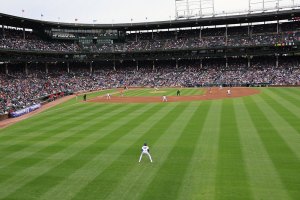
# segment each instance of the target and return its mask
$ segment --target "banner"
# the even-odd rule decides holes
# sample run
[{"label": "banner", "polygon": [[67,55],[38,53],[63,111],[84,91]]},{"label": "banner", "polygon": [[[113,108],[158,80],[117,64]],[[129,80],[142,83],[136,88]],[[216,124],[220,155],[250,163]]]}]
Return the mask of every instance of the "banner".
[{"label": "banner", "polygon": [[35,110],[41,107],[41,104],[37,104],[33,105],[29,107],[13,112],[10,113],[10,117],[15,118],[13,117],[18,117],[22,115],[26,114]]}]

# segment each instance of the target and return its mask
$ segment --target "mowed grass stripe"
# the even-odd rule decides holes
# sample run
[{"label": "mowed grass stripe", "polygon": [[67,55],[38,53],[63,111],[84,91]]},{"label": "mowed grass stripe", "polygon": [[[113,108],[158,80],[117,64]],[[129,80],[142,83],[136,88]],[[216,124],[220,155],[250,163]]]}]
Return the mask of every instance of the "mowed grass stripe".
[{"label": "mowed grass stripe", "polygon": [[[1,178],[0,182],[6,181],[5,177],[9,178],[11,174],[14,174],[14,170],[20,172],[20,170],[25,170],[27,165],[31,166],[36,163],[42,160],[51,153],[54,154],[66,146],[59,145],[65,141],[71,143],[82,139],[85,135],[77,134],[83,129],[77,127],[85,127],[89,126],[90,122],[90,118],[100,118],[97,112],[91,112],[87,118],[83,118],[80,124],[72,125],[72,128],[78,129],[76,130],[65,132],[62,130],[62,126],[55,129],[52,136],[48,137],[44,140],[31,144],[27,144],[27,148],[21,151],[17,151],[11,155],[7,155],[5,160],[2,156],[1,161],[2,165],[1,166]],[[123,115],[127,113],[130,106],[126,110],[118,109],[118,112],[115,114],[121,115],[123,112]],[[102,125],[104,126],[111,121],[105,120],[101,121]],[[110,113],[108,115],[110,120],[114,114]],[[54,135],[63,135],[63,137],[55,137]],[[68,126],[73,123],[69,121],[66,125]],[[7,173],[12,170],[12,173]],[[136,108],[132,108],[133,110]],[[72,136],[76,135],[76,137]]]},{"label": "mowed grass stripe", "polygon": [[[130,89],[124,92],[125,96],[141,96],[141,94],[146,93],[144,92],[149,90],[146,89]],[[146,95],[149,96],[149,95],[150,94]]]},{"label": "mowed grass stripe", "polygon": [[[285,130],[286,132],[291,133],[300,134],[300,126],[299,122],[300,120],[300,109],[295,108],[294,106],[289,104],[283,99],[279,97],[275,94],[273,93],[269,93],[265,92],[263,97],[264,99],[268,99],[268,101],[266,101],[268,104],[277,114],[279,116],[287,123],[289,124],[289,126],[285,126],[285,128],[289,128]],[[300,135],[299,136],[298,138],[300,139]],[[292,126],[292,129],[290,129],[291,128]]]},{"label": "mowed grass stripe", "polygon": [[[271,93],[265,92],[262,97],[263,98],[265,99],[266,103],[268,103],[268,105],[272,107],[272,109],[286,121],[295,131],[292,131],[300,134],[300,109],[298,109],[291,105],[283,99],[279,98],[278,96],[273,93]],[[291,130],[286,130],[289,131]]]},{"label": "mowed grass stripe", "polygon": [[[54,130],[52,130],[60,124],[64,124],[66,120],[68,120],[74,118],[82,113],[89,113],[97,108],[96,104],[95,106],[91,107],[90,106],[84,107],[82,107],[83,109],[70,110],[70,111],[62,113],[59,112],[54,114],[52,117],[39,117],[40,115],[33,119],[34,121],[38,121],[38,123],[33,123],[32,120],[25,120],[19,123],[23,123],[21,127],[16,129],[9,129],[5,130],[5,135],[9,136],[8,137],[0,141],[4,142],[8,142],[12,143],[10,145],[13,143],[17,143],[26,139],[29,139],[35,137],[43,137],[45,133],[50,134],[49,131],[52,131],[52,134],[55,134]],[[19,124],[17,122],[16,126]],[[14,124],[13,127],[15,126]]]},{"label": "mowed grass stripe", "polygon": [[[84,135],[77,137],[69,138],[70,145],[60,145],[54,144],[43,149],[39,152],[35,153],[44,153],[49,156],[45,156],[41,161],[39,158],[37,163],[34,159],[34,163],[23,170],[15,174],[10,178],[4,182],[0,184],[1,191],[3,189],[2,194],[0,191],[0,197],[9,195],[11,193],[29,183],[50,170],[76,154],[92,144],[93,144],[110,132],[110,131],[106,131],[101,134],[98,132],[106,128],[106,126],[113,125],[116,129],[122,126],[128,122],[128,110],[132,112],[139,110],[136,108],[142,109],[143,107],[138,105],[132,106],[134,105],[123,108],[125,112],[116,113],[108,119],[99,122],[96,120],[91,122],[91,118],[88,118],[88,123],[85,125],[81,124],[82,129],[78,130],[87,129],[94,126],[100,129],[93,129],[92,133]],[[115,119],[124,118],[124,124],[119,124],[115,123]],[[114,129],[110,128],[111,133]],[[98,112],[94,111],[93,115]],[[68,138],[63,139],[68,141]],[[103,126],[103,128],[100,127]]]},{"label": "mowed grass stripe", "polygon": [[[50,138],[50,137],[59,136],[60,131],[64,127],[60,127],[58,122],[63,123],[67,122],[61,118],[57,119],[60,121],[53,120],[55,121],[49,120],[49,117],[42,117],[39,121],[44,122],[44,126],[40,127],[40,126],[31,125],[26,128],[27,134],[20,134],[20,136],[13,135],[8,139],[1,140],[0,145],[0,157],[7,156],[10,151],[15,152],[19,151],[28,146],[29,143],[35,143],[38,141],[44,141]],[[101,107],[97,106],[90,109],[78,111],[71,112],[66,118],[73,128],[74,119],[75,121],[76,116],[80,116],[84,119],[89,119],[86,117],[90,117],[91,111],[95,110],[96,108],[99,109],[99,113],[105,112],[109,113],[113,110],[117,108],[117,106],[112,106],[110,105],[105,107]],[[21,129],[19,129],[15,132],[26,132]],[[31,124],[31,121],[26,123]],[[86,114],[82,114],[83,111]],[[80,123],[81,119],[78,119]],[[8,131],[8,135],[9,133],[12,131]],[[69,127],[66,128],[69,130]],[[59,127],[58,129],[57,131],[57,127]]]},{"label": "mowed grass stripe", "polygon": [[156,91],[154,88],[148,88],[146,89],[140,89],[136,90],[133,94],[133,96],[155,96],[164,95],[165,93],[166,92],[161,92],[165,90],[162,88],[158,88],[160,89]]},{"label": "mowed grass stripe", "polygon": [[[72,155],[72,156],[67,158],[61,163],[57,166],[48,171],[41,176],[35,179],[21,188],[7,198],[17,198],[27,191],[33,190],[38,192],[35,195],[39,197],[46,192],[51,188],[63,181],[64,179],[75,171],[80,168],[87,162],[94,157],[100,153],[106,148],[99,148],[99,142],[105,143],[108,138],[112,139],[114,137],[115,139],[119,138],[113,132],[103,137],[99,138],[100,134],[95,134],[96,138],[90,138],[88,141],[85,137],[83,140],[86,140],[87,144],[83,141],[74,145],[74,151],[78,152]],[[121,117],[120,119],[129,117],[133,117],[135,118],[140,116],[134,112],[138,112],[139,107],[145,111],[151,112],[151,109],[154,110],[153,106],[148,106],[148,108],[142,108],[141,106],[136,105],[132,106],[123,107],[127,110],[121,115],[117,118]],[[93,130],[95,129],[90,127],[85,130]],[[114,121],[117,117],[112,118],[109,120]],[[129,123],[134,120],[132,119],[126,123]],[[97,123],[94,125],[98,127]],[[97,119],[93,120],[97,122]],[[122,127],[117,127],[120,129]]]},{"label": "mowed grass stripe", "polygon": [[178,90],[174,89],[170,90],[171,89],[165,91],[167,92],[163,95],[170,96],[176,96],[176,91]]},{"label": "mowed grass stripe", "polygon": [[[11,165],[15,164],[17,167],[19,163],[26,163],[27,159],[31,159],[32,156],[38,153],[44,153],[49,150],[50,151],[59,150],[59,148],[54,150],[56,144],[65,141],[69,142],[78,139],[76,138],[72,138],[72,136],[80,131],[80,127],[87,123],[87,125],[90,123],[87,117],[80,122],[83,124],[73,123],[72,121],[68,121],[64,126],[58,126],[48,133],[41,136],[39,135],[33,138],[26,140],[21,144],[12,145],[16,148],[9,149],[11,150],[5,153],[5,155],[1,157],[1,164],[0,169],[6,168],[11,170]],[[76,130],[66,132],[62,131],[67,128],[72,129],[70,128],[76,128],[77,126],[77,130]],[[91,112],[90,117],[99,117],[97,113]],[[19,147],[19,146],[21,146],[21,151]],[[1,181],[3,181],[3,176]],[[23,167],[25,166],[20,165]]]},{"label": "mowed grass stripe", "polygon": [[218,145],[220,128],[221,105],[221,101],[212,101],[209,111],[202,128],[200,137],[197,142],[193,156],[184,179],[183,185],[180,189],[178,199],[186,200],[187,199],[214,199],[215,195],[217,165]]},{"label": "mowed grass stripe", "polygon": [[[64,102],[54,106],[54,107],[49,108],[46,110],[42,112],[37,115],[36,115],[33,117],[40,116],[44,117],[53,115],[54,112],[67,112],[72,110],[73,109],[81,108],[83,107],[87,107],[86,103],[79,100],[73,100],[76,98],[73,98],[66,102]],[[94,106],[91,104],[89,104],[89,106]]]},{"label": "mowed grass stripe", "polygon": [[[31,156],[34,153],[39,151],[44,148],[54,144],[58,142],[64,141],[68,141],[71,136],[80,131],[81,123],[90,123],[88,118],[100,118],[99,112],[86,112],[90,114],[82,118],[78,124],[70,119],[63,125],[59,125],[57,124],[53,127],[51,131],[38,130],[34,130],[35,134],[31,137],[24,137],[17,143],[12,144],[12,143],[4,144],[8,147],[6,149],[2,149],[4,155],[0,158],[3,164],[0,167],[0,169],[5,166],[7,166],[16,161],[22,161],[21,159]],[[71,132],[64,133],[64,130],[70,130],[76,128]],[[122,110],[117,111],[121,112]]]},{"label": "mowed grass stripe", "polygon": [[[291,148],[282,137],[282,134],[277,132],[275,127],[271,122],[272,118],[271,115],[275,112],[271,113],[266,113],[265,107],[259,107],[254,98],[249,96],[249,103],[245,104],[248,112],[250,115],[252,122],[255,126],[261,140],[279,175],[281,180],[285,187],[291,199],[298,199],[300,195],[299,189],[300,187],[300,179],[299,174],[300,164],[299,159],[291,149]],[[275,126],[280,126],[282,125],[278,122],[276,122]],[[258,96],[254,97],[258,99]]]},{"label": "mowed grass stripe", "polygon": [[[179,89],[181,93],[181,95],[186,96],[198,94],[199,94],[203,92],[199,91],[201,89],[181,89],[183,90]],[[175,92],[173,96],[177,95],[175,94]]]},{"label": "mowed grass stripe", "polygon": [[[181,91],[181,96],[185,96],[198,94],[203,94],[203,92],[201,89],[189,88],[160,88],[157,90],[156,90],[153,88],[147,88],[143,89],[132,89],[124,92],[124,96],[163,96],[163,95],[170,96],[176,96],[176,93],[178,89]],[[116,95],[119,96],[120,96],[120,94]]]},{"label": "mowed grass stripe", "polygon": [[[141,145],[143,144],[143,140],[142,141],[138,139],[135,143],[128,147],[126,151],[121,154],[118,159],[117,159],[101,173],[92,181],[76,195],[74,199],[81,199],[85,198],[89,199],[93,199],[97,198],[102,199],[106,199],[108,196],[123,178],[133,167],[138,165],[137,161],[139,156]],[[171,110],[167,115],[160,119],[154,124],[152,124],[151,128],[143,133],[138,135],[139,138],[146,140],[151,144],[155,143],[158,138],[162,136],[162,130],[167,130],[172,124],[176,118],[180,116],[178,113],[182,113],[186,109],[187,105],[186,103],[184,106],[178,105]],[[148,158],[144,157],[142,161],[145,162],[149,162]],[[129,130],[130,133],[133,130]]]},{"label": "mowed grass stripe", "polygon": [[[139,148],[141,148],[141,142],[135,144],[131,151],[133,152],[128,152],[134,161],[134,164],[126,174],[124,177],[113,190],[106,199],[111,200],[120,198],[133,200],[134,199],[139,199],[141,194],[145,191],[146,187],[152,180],[163,163],[167,160],[172,149],[184,129],[196,110],[195,108],[201,104],[199,103],[188,103],[190,104],[182,104],[181,108],[177,108],[174,112],[173,117],[164,118],[162,124],[153,126],[147,133],[147,138],[150,143],[151,154],[155,162],[151,164],[147,157],[142,159],[142,163],[136,163],[140,153]],[[186,109],[185,105],[187,105]]]},{"label": "mowed grass stripe", "polygon": [[234,108],[236,116],[238,120],[237,125],[240,137],[240,143],[241,143],[245,166],[249,179],[249,188],[251,189],[254,199],[265,199],[263,200],[271,199],[269,200],[278,199],[289,199],[288,194],[277,172],[277,171],[270,158],[265,147],[260,138],[256,126],[252,123],[251,118],[246,108],[245,104],[248,103],[246,99],[234,99]]},{"label": "mowed grass stripe", "polygon": [[290,92],[299,96],[300,98],[300,88],[298,87],[285,87],[283,88],[287,90],[286,91]]},{"label": "mowed grass stripe", "polygon": [[[10,138],[13,140],[20,136],[27,135],[27,133],[31,133],[32,131],[32,127],[33,127],[38,130],[47,126],[56,125],[54,124],[63,120],[63,119],[67,119],[72,116],[72,112],[75,110],[73,107],[72,109],[68,109],[60,112],[52,113],[49,117],[48,115],[47,120],[40,120],[41,116],[43,119],[43,113],[41,113],[37,115],[19,122],[15,124],[4,129],[0,130],[1,132],[0,137],[1,141],[3,141]],[[75,109],[77,110],[75,111],[79,113],[91,110],[94,108],[86,107],[80,107]],[[30,124],[30,126],[27,125]],[[69,112],[72,111],[71,113]]]},{"label": "mowed grass stripe", "polygon": [[[37,130],[35,130],[35,127],[32,127],[32,133],[28,134],[30,136],[24,135],[20,138],[16,139],[17,143],[8,142],[3,143],[8,146],[9,150],[5,152],[5,156],[10,156],[9,152],[10,151],[13,153],[15,154],[22,150],[23,154],[27,150],[25,149],[18,150],[18,146],[25,147],[23,148],[31,147],[29,148],[41,146],[42,148],[45,144],[50,145],[52,138],[57,141],[65,138],[67,136],[63,133],[66,131],[71,131],[76,134],[81,129],[81,123],[89,125],[90,121],[90,117],[97,117],[99,120],[106,116],[110,116],[123,110],[120,106],[110,106],[105,109],[111,109],[111,113],[106,113],[102,115],[98,113],[89,111],[81,118],[74,120],[72,116],[71,119],[66,121],[63,125],[60,123],[49,125],[50,129],[48,127]],[[104,109],[100,108],[101,112]],[[76,113],[79,115],[81,113]],[[13,147],[16,146],[16,148]],[[6,149],[1,149],[4,150]]]},{"label": "mowed grass stripe", "polygon": [[275,92],[283,98],[293,104],[297,107],[300,108],[299,99],[300,101],[300,94],[298,93],[300,90],[297,88],[270,88],[270,90]]},{"label": "mowed grass stripe", "polygon": [[[137,118],[131,120],[135,125],[134,127],[132,123],[130,127],[127,122],[126,125],[119,128],[115,133],[115,137],[113,136],[113,140],[109,140],[108,137],[105,143],[99,144],[98,148],[105,148],[101,152],[84,164],[81,168],[77,170],[60,183],[43,195],[40,199],[73,199],[79,191],[83,189],[116,160],[119,159],[123,152],[127,150],[132,144],[141,139],[140,137],[158,121],[166,116],[170,112],[176,107],[172,105],[161,107],[161,104],[142,104],[143,107],[155,106],[155,109],[151,112],[145,109]],[[124,119],[120,119],[117,123],[123,123]],[[61,190],[62,187],[65,190]]]},{"label": "mowed grass stripe", "polygon": [[282,117],[283,113],[277,113],[268,103],[265,99],[260,96],[256,96],[258,97],[253,99],[256,103],[256,104],[259,108],[264,114],[269,121],[269,122],[276,132],[283,140],[297,158],[300,159],[300,134]]},{"label": "mowed grass stripe", "polygon": [[152,96],[153,94],[153,92],[155,92],[154,88],[150,89],[140,89],[134,92],[134,96]]},{"label": "mowed grass stripe", "polygon": [[[136,88],[138,89],[133,89],[125,90],[124,89],[123,94],[125,97],[129,97],[144,96],[150,96],[149,89],[142,89]],[[118,96],[122,95],[120,94],[120,93],[116,95]],[[154,89],[153,90],[154,92]]]},{"label": "mowed grass stripe", "polygon": [[249,187],[249,182],[248,177],[246,171],[244,160],[244,156],[242,150],[239,133],[237,126],[237,119],[235,115],[233,103],[232,99],[228,100],[223,100],[222,104],[220,129],[219,146],[218,159],[217,163],[216,190],[215,199],[252,199],[252,194]]},{"label": "mowed grass stripe", "polygon": [[196,144],[201,133],[201,129],[204,123],[206,117],[210,109],[211,101],[206,101],[200,106],[198,106],[189,121],[185,125],[184,129],[174,145],[168,157],[155,175],[155,176],[142,195],[141,199],[177,199],[179,190],[183,183],[183,179],[186,173],[190,162],[194,153]]}]

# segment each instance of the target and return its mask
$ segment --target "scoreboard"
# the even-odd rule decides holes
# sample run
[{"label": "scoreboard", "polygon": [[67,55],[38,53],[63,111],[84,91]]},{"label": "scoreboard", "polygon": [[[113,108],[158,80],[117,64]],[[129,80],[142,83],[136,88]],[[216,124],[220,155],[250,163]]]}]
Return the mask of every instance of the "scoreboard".
[{"label": "scoreboard", "polygon": [[124,39],[125,35],[125,32],[123,31],[111,29],[67,29],[53,28],[49,30],[45,30],[45,33],[53,39],[74,40],[79,41],[79,43],[87,44],[92,43],[104,44],[105,43],[113,43],[115,39],[116,40],[120,40]]}]

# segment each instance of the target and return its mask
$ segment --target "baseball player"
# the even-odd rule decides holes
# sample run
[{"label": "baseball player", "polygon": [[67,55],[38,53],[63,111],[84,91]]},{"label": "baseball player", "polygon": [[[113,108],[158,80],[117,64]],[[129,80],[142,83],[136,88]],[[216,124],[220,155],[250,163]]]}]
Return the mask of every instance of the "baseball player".
[{"label": "baseball player", "polygon": [[106,97],[107,99],[111,99],[111,97],[110,93],[107,93]]},{"label": "baseball player", "polygon": [[231,96],[229,95],[231,95],[231,90],[229,88],[227,91],[227,95]]},{"label": "baseball player", "polygon": [[145,142],[144,145],[142,147],[141,152],[142,150],[139,160],[140,163],[142,158],[142,157],[144,154],[148,155],[149,158],[151,162],[153,162],[151,156],[149,152],[150,151],[149,148]]},{"label": "baseball player", "polygon": [[167,100],[167,96],[164,95],[162,98],[163,103],[164,102],[165,102],[169,101]]}]

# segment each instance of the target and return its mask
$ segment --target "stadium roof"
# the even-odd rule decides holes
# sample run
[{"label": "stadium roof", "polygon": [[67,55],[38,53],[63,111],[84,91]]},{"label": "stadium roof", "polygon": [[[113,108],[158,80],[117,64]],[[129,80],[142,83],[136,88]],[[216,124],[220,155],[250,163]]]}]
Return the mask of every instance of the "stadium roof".
[{"label": "stadium roof", "polygon": [[290,10],[284,10],[267,12],[257,13],[251,13],[234,15],[226,16],[220,16],[200,18],[187,19],[160,21],[153,22],[133,23],[104,24],[91,24],[71,23],[67,23],[44,21],[38,20],[25,18],[6,14],[0,13],[0,25],[4,25],[16,27],[21,27],[35,29],[65,28],[66,29],[114,29],[130,31],[139,30],[165,29],[172,28],[192,27],[197,26],[201,26],[220,25],[229,24],[248,23],[270,21],[291,19],[300,17],[300,9],[294,9]]}]

